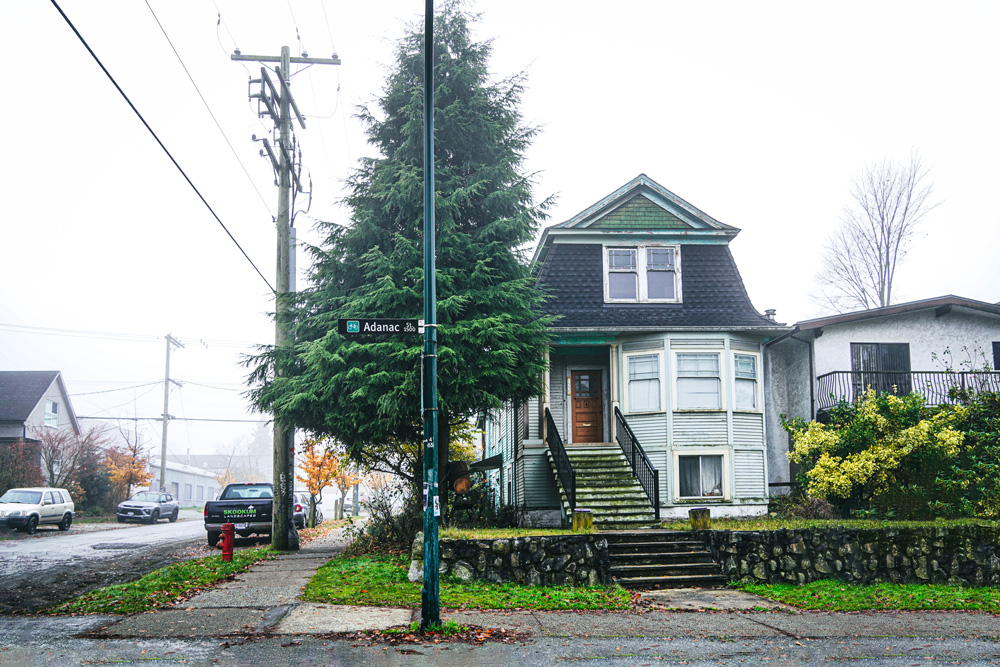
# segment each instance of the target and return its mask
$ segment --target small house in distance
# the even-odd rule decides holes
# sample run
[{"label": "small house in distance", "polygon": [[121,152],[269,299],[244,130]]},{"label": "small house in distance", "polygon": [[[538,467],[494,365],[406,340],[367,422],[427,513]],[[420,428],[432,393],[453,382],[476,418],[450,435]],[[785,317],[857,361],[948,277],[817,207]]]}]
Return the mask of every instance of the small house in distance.
[{"label": "small house in distance", "polygon": [[689,508],[709,506],[714,516],[749,516],[766,512],[768,495],[766,456],[763,342],[788,330],[753,308],[728,245],[740,231],[713,218],[642,174],[569,220],[544,229],[532,262],[539,284],[548,294],[545,311],[560,317],[553,328],[543,395],[495,415],[485,456],[502,455],[504,460],[495,480],[505,502],[517,506],[529,525],[558,525],[572,509],[590,508],[597,528],[650,527],[663,517],[686,517]]},{"label": "small house in distance", "polygon": [[78,436],[81,431],[60,371],[0,371],[0,443],[22,440],[29,442],[37,442],[37,434],[45,428],[70,429]]}]

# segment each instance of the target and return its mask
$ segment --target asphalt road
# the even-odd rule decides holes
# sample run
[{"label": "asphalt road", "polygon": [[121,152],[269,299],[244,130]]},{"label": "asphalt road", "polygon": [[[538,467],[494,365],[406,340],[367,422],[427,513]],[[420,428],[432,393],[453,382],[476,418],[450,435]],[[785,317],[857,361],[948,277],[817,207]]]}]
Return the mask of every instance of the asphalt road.
[{"label": "asphalt road", "polygon": [[149,549],[167,545],[179,545],[197,539],[205,539],[205,532],[201,512],[194,510],[182,510],[180,520],[174,523],[164,520],[154,525],[138,524],[113,524],[109,526],[77,524],[64,533],[53,527],[41,526],[36,535],[0,542],[0,578],[24,575],[57,566],[72,566],[77,563],[101,560],[128,552],[139,554]]}]

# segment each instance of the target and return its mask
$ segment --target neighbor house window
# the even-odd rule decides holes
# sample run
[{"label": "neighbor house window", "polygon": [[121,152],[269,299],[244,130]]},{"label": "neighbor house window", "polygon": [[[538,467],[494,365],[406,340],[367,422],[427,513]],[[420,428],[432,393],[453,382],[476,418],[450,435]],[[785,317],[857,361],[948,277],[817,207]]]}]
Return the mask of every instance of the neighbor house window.
[{"label": "neighbor house window", "polygon": [[628,371],[628,412],[652,412],[661,410],[660,398],[661,394],[660,383],[660,354],[649,354],[647,355],[632,355],[627,357]]},{"label": "neighbor house window", "polygon": [[716,353],[677,353],[677,409],[722,409],[721,395],[720,355]]},{"label": "neighbor house window", "polygon": [[757,360],[756,355],[734,354],[734,392],[735,396],[734,405],[734,410],[757,410],[758,381]]},{"label": "neighbor house window", "polygon": [[45,409],[44,422],[45,426],[58,427],[58,412],[59,404],[53,400],[46,399],[45,404]]},{"label": "neighbor house window", "polygon": [[723,455],[690,455],[692,456],[678,456],[679,496],[683,498],[718,497],[723,497]]},{"label": "neighbor house window", "polygon": [[192,496],[192,484],[185,484],[184,489],[185,494],[184,497],[185,500],[191,500]]},{"label": "neighbor house window", "polygon": [[678,258],[679,248],[675,246],[640,246],[630,247],[613,247],[605,248],[604,262],[605,270],[605,301],[610,302],[674,302],[679,300],[678,291]]},{"label": "neighbor house window", "polygon": [[197,500],[200,501],[204,500],[204,487],[202,486],[197,486]]}]

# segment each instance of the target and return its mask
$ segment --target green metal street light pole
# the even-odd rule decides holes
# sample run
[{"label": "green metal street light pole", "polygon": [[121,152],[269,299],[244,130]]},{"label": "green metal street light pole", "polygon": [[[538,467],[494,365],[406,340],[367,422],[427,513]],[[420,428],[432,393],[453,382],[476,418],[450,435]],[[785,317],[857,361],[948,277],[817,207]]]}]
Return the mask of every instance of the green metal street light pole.
[{"label": "green metal street light pole", "polygon": [[438,440],[436,282],[435,254],[434,161],[433,126],[434,105],[433,88],[434,79],[433,0],[425,0],[424,101],[424,335],[423,367],[424,377],[422,400],[424,424],[423,457],[423,478],[424,484],[423,509],[424,546],[421,629],[440,626],[438,518],[440,511],[438,491],[437,449]]}]

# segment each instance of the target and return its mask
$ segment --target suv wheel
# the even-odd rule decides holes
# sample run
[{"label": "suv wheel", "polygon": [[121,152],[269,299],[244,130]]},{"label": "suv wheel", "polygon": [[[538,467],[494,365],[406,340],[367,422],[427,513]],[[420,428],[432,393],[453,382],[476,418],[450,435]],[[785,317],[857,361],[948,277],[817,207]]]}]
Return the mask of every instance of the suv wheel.
[{"label": "suv wheel", "polygon": [[171,522],[176,522],[178,519],[179,513],[179,509],[175,508],[172,514],[170,515],[169,520]]},{"label": "suv wheel", "polygon": [[158,522],[159,518],[159,511],[156,509],[154,509],[151,515],[149,520],[150,524],[155,524]]},{"label": "suv wheel", "polygon": [[72,515],[66,513],[58,525],[58,529],[65,532],[70,528],[72,521]]},{"label": "suv wheel", "polygon": [[35,535],[38,523],[38,517],[34,516],[31,516],[28,521],[26,525],[22,531],[30,535]]}]

